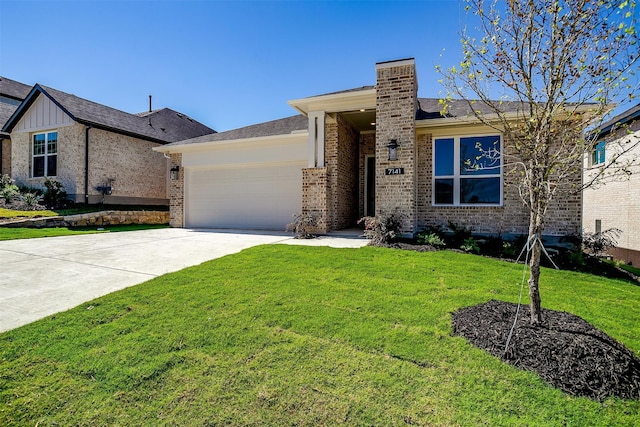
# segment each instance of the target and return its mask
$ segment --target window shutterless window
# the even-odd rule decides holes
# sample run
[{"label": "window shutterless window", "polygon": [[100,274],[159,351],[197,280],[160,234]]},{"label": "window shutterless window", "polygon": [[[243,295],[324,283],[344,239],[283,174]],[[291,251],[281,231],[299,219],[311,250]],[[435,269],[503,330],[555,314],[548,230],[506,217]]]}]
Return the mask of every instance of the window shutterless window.
[{"label": "window shutterless window", "polygon": [[46,133],[33,134],[32,143],[32,177],[52,177],[57,175],[57,148],[58,136],[57,132],[48,132]]},{"label": "window shutterless window", "polygon": [[501,138],[498,134],[486,136],[435,138],[433,144],[433,204],[458,206],[473,205],[502,205],[502,151]]}]

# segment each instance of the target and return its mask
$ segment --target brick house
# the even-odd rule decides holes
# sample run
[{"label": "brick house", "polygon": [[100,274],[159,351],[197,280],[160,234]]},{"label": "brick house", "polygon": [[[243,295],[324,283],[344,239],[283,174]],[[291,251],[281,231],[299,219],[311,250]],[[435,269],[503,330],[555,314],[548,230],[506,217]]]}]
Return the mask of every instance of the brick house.
[{"label": "brick house", "polygon": [[[3,126],[12,115],[29,93],[32,87],[28,85],[4,77],[0,77],[0,126]],[[4,173],[9,174],[10,168],[10,154],[3,155],[3,153],[10,153],[11,146],[10,143],[10,134],[0,130],[0,174]]]},{"label": "brick house", "polygon": [[603,124],[598,136],[598,142],[593,153],[585,159],[584,175],[586,182],[621,151],[625,140],[636,144],[634,148],[620,156],[619,163],[635,162],[635,166],[631,167],[631,176],[606,178],[602,180],[602,184],[587,188],[583,194],[583,228],[585,232],[600,232],[614,227],[623,232],[618,239],[618,247],[610,249],[610,253],[614,258],[630,262],[635,266],[640,266],[640,169],[638,165],[640,156],[640,103]]},{"label": "brick house", "polygon": [[[477,233],[500,234],[526,234],[528,230],[528,210],[521,202],[514,174],[505,173],[502,155],[511,153],[510,143],[496,130],[482,125],[468,111],[467,102],[453,102],[447,116],[441,115],[439,99],[417,98],[417,80],[414,59],[376,63],[377,85],[288,101],[301,114],[283,119],[169,144],[153,149],[170,156],[174,175],[170,187],[171,225],[177,227],[251,228],[283,229],[293,213],[313,211],[321,215],[320,233],[353,227],[359,218],[398,210],[406,216],[402,231],[408,236],[430,225],[446,225],[450,222],[468,227]],[[577,195],[557,201],[551,206],[547,231],[551,236],[579,233],[581,226],[581,195]],[[462,158],[474,158],[478,146],[501,154],[489,162],[481,159],[479,167],[464,168]]]},{"label": "brick house", "polygon": [[0,110],[2,123],[1,173],[8,174],[20,185],[43,188],[44,177],[52,177],[62,183],[70,199],[82,203],[166,205],[168,201],[168,159],[151,149],[168,143],[213,133],[214,130],[182,114],[167,108],[136,114],[127,113],[51,88],[37,84],[32,87],[1,77],[0,82]]}]

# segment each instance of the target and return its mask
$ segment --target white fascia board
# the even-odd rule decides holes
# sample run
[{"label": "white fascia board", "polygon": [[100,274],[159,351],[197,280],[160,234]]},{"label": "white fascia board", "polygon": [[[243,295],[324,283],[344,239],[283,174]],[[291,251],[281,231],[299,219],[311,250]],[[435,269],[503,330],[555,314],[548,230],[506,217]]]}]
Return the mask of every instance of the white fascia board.
[{"label": "white fascia board", "polygon": [[308,131],[294,133],[261,137],[248,138],[229,140],[210,141],[206,142],[168,146],[152,147],[154,151],[165,153],[181,153],[190,152],[211,150],[211,149],[227,147],[233,145],[258,146],[275,145],[279,142],[289,142],[294,143],[300,141],[307,141],[309,137]]},{"label": "white fascia board", "polygon": [[362,109],[376,109],[376,88],[357,91],[343,92],[335,94],[331,94],[293,100],[288,101],[288,104],[301,113],[306,115],[311,111],[324,111],[328,113],[337,112],[356,111]]}]

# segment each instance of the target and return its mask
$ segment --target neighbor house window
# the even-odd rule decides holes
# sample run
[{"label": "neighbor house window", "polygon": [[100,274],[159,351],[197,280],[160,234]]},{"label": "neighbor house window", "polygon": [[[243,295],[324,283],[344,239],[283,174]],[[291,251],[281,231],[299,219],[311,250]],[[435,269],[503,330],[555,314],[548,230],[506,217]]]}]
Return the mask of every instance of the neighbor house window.
[{"label": "neighbor house window", "polygon": [[604,164],[605,160],[605,156],[606,142],[602,141],[597,143],[592,153],[592,165]]},{"label": "neighbor house window", "polygon": [[433,204],[438,205],[452,205],[456,206],[473,205],[502,205],[502,153],[501,138],[498,134],[489,136],[434,138],[433,173]]},{"label": "neighbor house window", "polygon": [[32,177],[51,177],[57,175],[57,150],[58,136],[57,132],[48,132],[33,135],[32,150]]}]

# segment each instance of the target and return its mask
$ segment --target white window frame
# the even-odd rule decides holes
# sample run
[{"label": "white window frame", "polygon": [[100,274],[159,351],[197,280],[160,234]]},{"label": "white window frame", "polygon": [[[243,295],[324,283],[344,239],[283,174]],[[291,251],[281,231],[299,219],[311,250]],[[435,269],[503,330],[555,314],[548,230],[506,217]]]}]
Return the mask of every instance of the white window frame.
[{"label": "white window frame", "polygon": [[[57,177],[58,161],[57,157],[58,155],[59,135],[58,130],[47,130],[49,131],[33,133],[31,136],[31,142],[30,140],[31,149],[31,171],[30,176],[32,178]],[[40,154],[36,155],[34,151],[34,140],[37,135],[45,135],[44,144],[44,154]],[[35,176],[35,158],[44,158],[44,176]],[[54,155],[56,156],[56,175],[48,175],[48,157]],[[49,153],[49,134],[54,133],[56,134],[56,153]]]},{"label": "white window frame", "polygon": [[[502,134],[498,133],[477,133],[472,134],[452,135],[440,135],[432,137],[432,206],[441,207],[502,207],[504,202],[504,179],[503,175],[504,159],[504,139]],[[460,169],[460,138],[486,137],[488,136],[496,136],[500,138],[500,166],[497,168],[498,172],[494,174],[474,175],[462,175]],[[466,178],[500,178],[500,186],[499,203],[495,204],[479,203],[460,203],[460,180]],[[436,141],[442,139],[454,139],[454,174],[436,176]],[[453,179],[454,184],[453,193],[453,204],[448,204],[436,203],[436,179]]]}]

